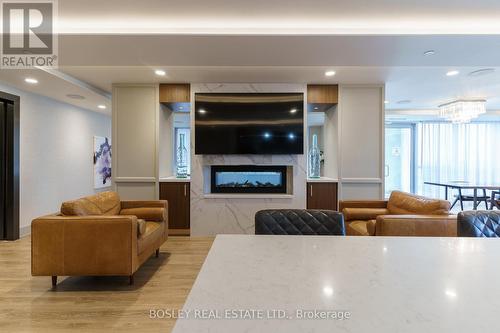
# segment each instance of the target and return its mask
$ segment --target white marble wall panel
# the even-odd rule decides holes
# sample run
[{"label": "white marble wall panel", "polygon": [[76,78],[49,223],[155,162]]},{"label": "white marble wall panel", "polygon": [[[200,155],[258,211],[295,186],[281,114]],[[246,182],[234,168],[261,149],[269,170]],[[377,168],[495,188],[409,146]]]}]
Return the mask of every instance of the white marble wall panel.
[{"label": "white marble wall panel", "polygon": [[[191,236],[203,236],[221,234],[254,234],[254,214],[261,209],[282,208],[306,208],[306,155],[194,155],[194,148],[192,145],[191,186]],[[208,172],[205,171],[209,165],[285,165],[293,167],[293,193],[287,197],[273,198],[271,193],[268,197],[248,198],[234,197],[215,198],[207,195]],[[198,92],[239,92],[243,93],[250,92],[303,92],[306,100],[306,85],[298,84],[192,84],[191,88],[193,104],[191,108],[192,115],[191,120],[194,129],[194,94]],[[194,146],[194,131],[193,129],[191,142]],[[304,104],[304,113],[306,118],[306,108]],[[303,133],[306,138],[306,126]]]}]

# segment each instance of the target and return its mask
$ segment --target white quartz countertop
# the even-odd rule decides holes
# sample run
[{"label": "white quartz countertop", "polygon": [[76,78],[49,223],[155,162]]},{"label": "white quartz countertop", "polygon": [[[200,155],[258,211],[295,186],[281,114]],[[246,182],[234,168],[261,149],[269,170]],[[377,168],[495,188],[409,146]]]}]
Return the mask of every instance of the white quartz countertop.
[{"label": "white quartz countertop", "polygon": [[331,178],[327,177],[320,177],[318,178],[307,178],[307,182],[309,183],[313,182],[312,183],[316,182],[321,183],[334,182],[338,182],[338,179]]},{"label": "white quartz countertop", "polygon": [[[498,309],[500,305],[500,243],[499,239],[447,238],[301,236],[218,235],[183,308],[185,318],[177,320],[173,333],[218,332],[273,332],[416,332],[500,332]],[[299,319],[300,315],[310,314],[317,319]],[[350,319],[339,320],[332,317],[346,316],[348,311]],[[328,319],[319,319],[323,312]]]},{"label": "white quartz countertop", "polygon": [[159,180],[161,182],[189,182],[191,181],[190,177],[184,178],[178,178],[175,176],[171,176],[167,177],[160,177]]}]

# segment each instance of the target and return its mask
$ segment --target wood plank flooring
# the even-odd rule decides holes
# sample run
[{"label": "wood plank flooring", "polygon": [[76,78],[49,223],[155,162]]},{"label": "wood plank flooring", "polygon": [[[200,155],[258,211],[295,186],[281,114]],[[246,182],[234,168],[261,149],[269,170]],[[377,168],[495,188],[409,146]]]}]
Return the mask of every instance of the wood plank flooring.
[{"label": "wood plank flooring", "polygon": [[52,290],[50,277],[32,277],[30,273],[30,236],[14,242],[0,242],[0,332],[170,332],[176,320],[170,319],[150,319],[149,314],[150,309],[181,309],[213,242],[213,238],[183,237],[171,236],[162,247],[159,258],[151,257],[139,270],[135,275],[135,285],[129,286],[127,277],[73,277],[61,278],[56,290]]}]

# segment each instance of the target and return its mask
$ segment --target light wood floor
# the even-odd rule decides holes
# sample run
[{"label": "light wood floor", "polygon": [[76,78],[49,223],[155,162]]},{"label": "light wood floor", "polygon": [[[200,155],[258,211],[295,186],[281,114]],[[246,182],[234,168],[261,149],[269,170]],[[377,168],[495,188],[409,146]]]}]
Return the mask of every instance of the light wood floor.
[{"label": "light wood floor", "polygon": [[152,257],[143,265],[135,275],[135,285],[129,286],[127,277],[74,277],[60,278],[56,291],[52,290],[50,277],[31,277],[30,272],[30,238],[26,237],[16,242],[0,242],[0,332],[132,332],[136,333],[149,332],[170,332],[175,322],[167,319],[149,319],[149,309],[181,309],[213,242],[213,238],[170,237],[162,247],[159,258]]}]

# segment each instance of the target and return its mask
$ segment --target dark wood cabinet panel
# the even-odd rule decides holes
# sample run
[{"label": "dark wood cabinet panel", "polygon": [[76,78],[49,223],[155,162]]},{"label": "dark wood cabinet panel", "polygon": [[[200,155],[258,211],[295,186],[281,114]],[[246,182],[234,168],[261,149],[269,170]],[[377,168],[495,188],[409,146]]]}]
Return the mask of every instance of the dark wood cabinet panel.
[{"label": "dark wood cabinet panel", "polygon": [[307,184],[307,209],[314,209],[337,210],[337,195],[338,187],[337,183],[327,182],[329,183],[323,183],[311,182]]},{"label": "dark wood cabinet panel", "polygon": [[[188,234],[190,227],[190,182],[160,182],[160,200],[168,200],[169,229],[172,230],[172,234]],[[176,232],[181,231],[183,232]]]}]

